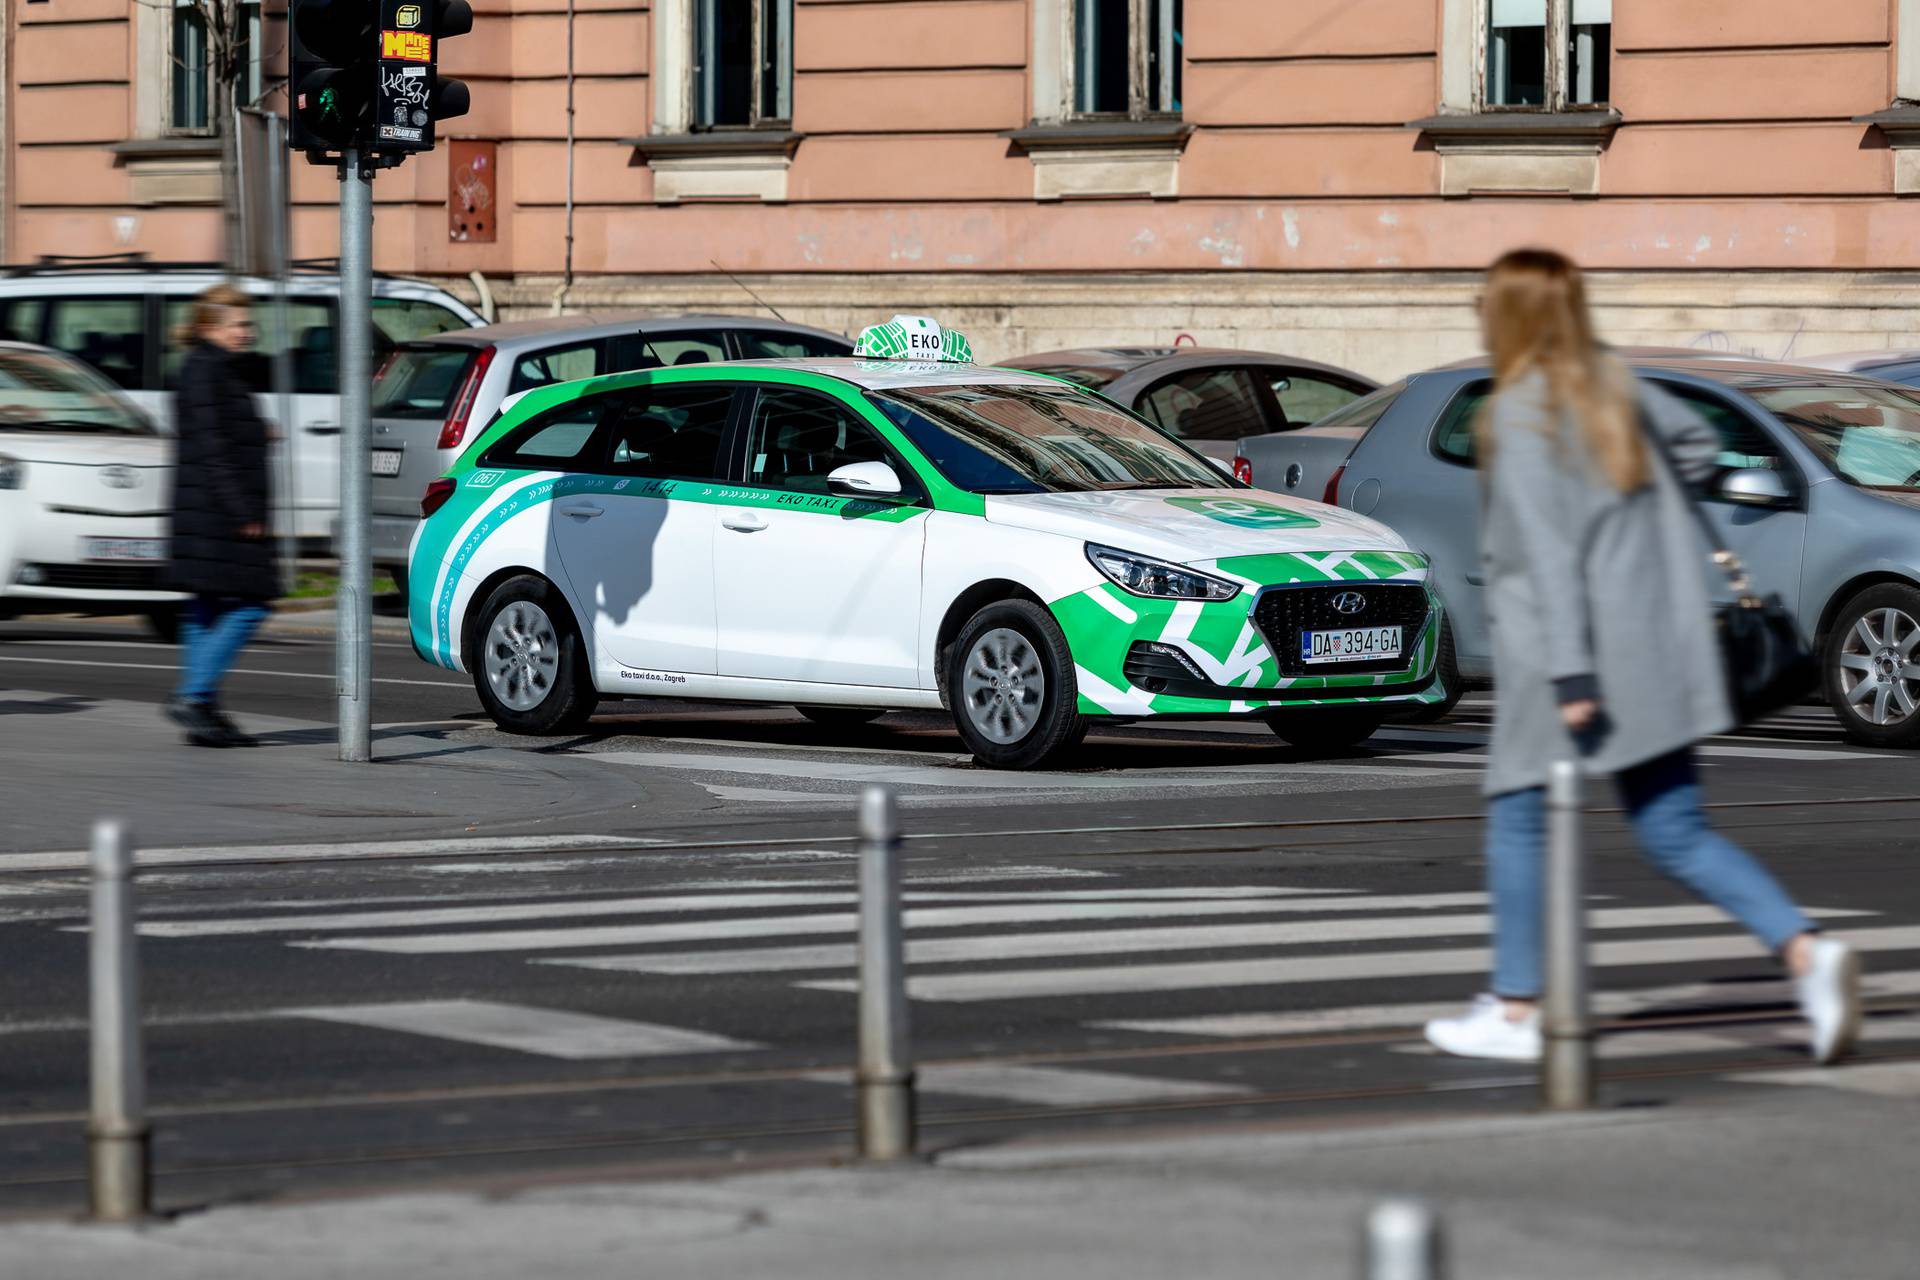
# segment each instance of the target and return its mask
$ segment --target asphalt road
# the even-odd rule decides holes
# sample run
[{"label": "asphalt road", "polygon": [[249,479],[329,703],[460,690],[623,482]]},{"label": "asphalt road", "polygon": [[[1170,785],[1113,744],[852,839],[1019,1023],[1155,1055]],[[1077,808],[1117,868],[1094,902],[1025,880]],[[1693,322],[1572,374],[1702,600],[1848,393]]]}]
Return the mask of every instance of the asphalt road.
[{"label": "asphalt road", "polygon": [[[324,636],[281,631],[246,654],[229,700],[272,744],[258,753],[186,753],[158,718],[174,655],[113,624],[0,625],[0,720],[8,729],[0,798],[16,817],[0,856],[0,948],[8,959],[0,1018],[0,1208],[72,1208],[83,1196],[85,886],[72,851],[102,779],[115,780],[169,849],[140,880],[158,1183],[168,1205],[350,1185],[817,1158],[851,1149],[853,803],[864,784],[890,784],[903,802],[914,1039],[925,1141],[942,1146],[1041,1132],[1180,1126],[1325,1125],[1402,1111],[1523,1112],[1536,1097],[1529,1069],[1433,1058],[1418,1044],[1417,1023],[1478,990],[1485,941],[1476,792],[1488,707],[1478,698],[1436,729],[1394,729],[1341,760],[1307,758],[1252,724],[1104,731],[1066,771],[1013,776],[974,769],[938,716],[894,715],[855,733],[823,731],[784,709],[625,702],[573,739],[510,739],[487,727],[465,682],[416,663],[402,641],[375,650],[382,766],[327,763],[331,655]],[[1722,830],[1756,850],[1828,925],[1869,947],[1875,1007],[1866,1059],[1920,1058],[1920,896],[1911,873],[1920,805],[1912,758],[1850,748],[1812,707],[1706,746],[1705,773]],[[1785,986],[1754,943],[1639,864],[1607,796],[1595,790],[1593,904],[1608,1105],[1685,1104],[1805,1065]],[[214,833],[202,848],[182,835],[199,815]]]}]

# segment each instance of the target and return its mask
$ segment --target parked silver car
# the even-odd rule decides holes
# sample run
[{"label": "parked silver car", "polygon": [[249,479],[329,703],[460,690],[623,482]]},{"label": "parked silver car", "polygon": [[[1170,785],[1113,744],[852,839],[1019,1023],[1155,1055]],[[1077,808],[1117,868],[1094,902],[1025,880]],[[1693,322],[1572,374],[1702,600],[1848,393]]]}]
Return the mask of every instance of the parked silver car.
[{"label": "parked silver car", "polygon": [[[1920,747],[1920,394],[1896,384],[1851,374],[1760,362],[1667,357],[1636,360],[1635,370],[1692,405],[1722,436],[1721,470],[1704,495],[1707,512],[1727,544],[1744,559],[1760,592],[1779,593],[1820,655],[1828,701],[1849,737],[1879,746]],[[1492,667],[1475,527],[1480,485],[1474,470],[1472,423],[1491,386],[1490,370],[1478,361],[1420,374],[1388,387],[1303,430],[1242,441],[1257,486],[1322,499],[1384,521],[1433,558],[1436,584],[1447,607],[1458,670],[1467,680],[1489,680]]]},{"label": "parked silver car", "polygon": [[1257,351],[1192,347],[1111,347],[1041,353],[1003,361],[1000,365],[1059,377],[1094,390],[1147,418],[1197,451],[1224,464],[1231,464],[1239,438],[1298,427],[1319,419],[1377,388],[1377,382],[1351,371],[1305,359]]},{"label": "parked silver car", "polygon": [[1800,359],[1795,362],[1811,367],[1855,373],[1912,387],[1920,387],[1920,349],[1882,349],[1881,350],[1838,353]]},{"label": "parked silver car", "polygon": [[511,396],[555,383],[653,367],[735,359],[792,358],[850,355],[853,344],[841,335],[775,320],[711,314],[632,313],[569,314],[454,331],[399,345],[378,372],[372,392],[372,563],[392,574],[404,590],[407,555],[424,491],[457,457],[471,433],[487,425]]}]

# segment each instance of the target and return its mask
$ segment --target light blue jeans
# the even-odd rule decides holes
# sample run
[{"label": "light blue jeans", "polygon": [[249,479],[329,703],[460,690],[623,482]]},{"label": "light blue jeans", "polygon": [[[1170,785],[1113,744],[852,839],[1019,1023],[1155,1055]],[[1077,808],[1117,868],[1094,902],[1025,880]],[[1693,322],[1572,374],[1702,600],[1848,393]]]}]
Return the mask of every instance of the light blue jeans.
[{"label": "light blue jeans", "polygon": [[217,703],[221,683],[236,657],[268,615],[269,609],[259,601],[198,595],[182,609],[179,637],[182,668],[176,696],[186,702]]},{"label": "light blue jeans", "polygon": [[[1728,913],[1776,953],[1791,938],[1814,927],[1769,873],[1749,854],[1709,829],[1690,750],[1684,749],[1620,772],[1615,781],[1645,856],[1656,869]],[[1494,994],[1510,999],[1536,999],[1541,993],[1546,808],[1544,788],[1530,788],[1495,796],[1489,805],[1488,878],[1494,916]]]}]

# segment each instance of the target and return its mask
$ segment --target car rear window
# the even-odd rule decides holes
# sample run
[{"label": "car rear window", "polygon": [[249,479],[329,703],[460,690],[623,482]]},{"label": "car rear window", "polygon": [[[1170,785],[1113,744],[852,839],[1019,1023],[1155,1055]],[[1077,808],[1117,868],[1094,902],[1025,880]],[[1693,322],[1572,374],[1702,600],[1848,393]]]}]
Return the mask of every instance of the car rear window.
[{"label": "car rear window", "polygon": [[388,418],[444,420],[464,378],[478,352],[467,346],[423,346],[396,350],[380,372],[372,392],[372,416]]},{"label": "car rear window", "polygon": [[842,340],[827,339],[805,334],[759,330],[735,330],[743,359],[785,359],[839,357],[851,355],[852,345]]}]

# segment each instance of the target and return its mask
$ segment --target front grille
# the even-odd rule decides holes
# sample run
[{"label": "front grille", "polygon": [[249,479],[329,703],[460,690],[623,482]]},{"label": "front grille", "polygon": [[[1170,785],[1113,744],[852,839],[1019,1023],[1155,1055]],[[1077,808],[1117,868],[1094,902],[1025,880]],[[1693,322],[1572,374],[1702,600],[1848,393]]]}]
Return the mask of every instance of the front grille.
[{"label": "front grille", "polygon": [[59,589],[154,591],[163,589],[160,580],[161,568],[156,565],[126,564],[40,564],[26,567],[39,570],[40,576],[33,585]]},{"label": "front grille", "polygon": [[[1353,674],[1375,674],[1405,670],[1411,663],[1415,643],[1430,614],[1426,590],[1419,584],[1362,582],[1270,588],[1261,594],[1254,608],[1254,621],[1275,654],[1281,676],[1293,677]],[[1300,655],[1301,631],[1400,625],[1403,629],[1403,656],[1391,660],[1366,659],[1349,662],[1303,664]],[[1366,599],[1363,607],[1354,613],[1338,613],[1331,604],[1335,596],[1355,591]]]}]

